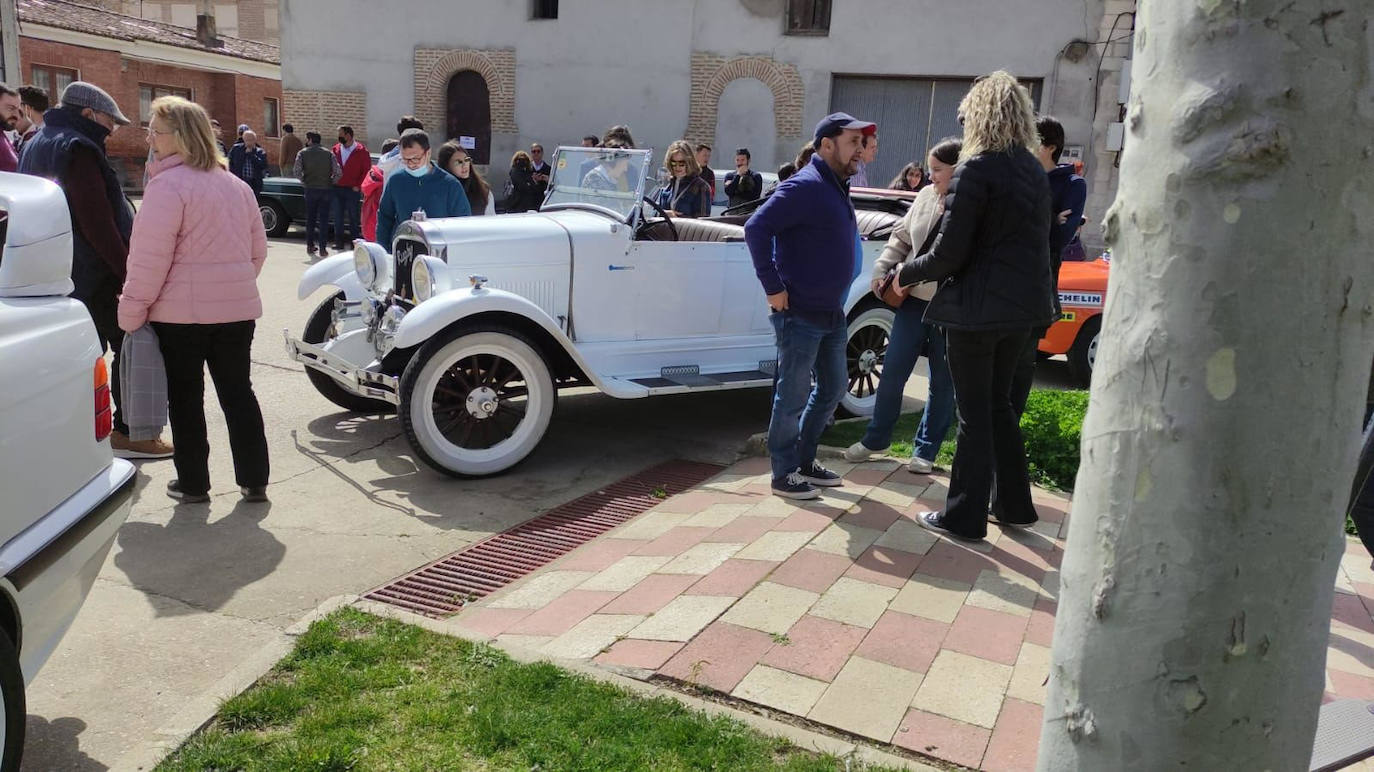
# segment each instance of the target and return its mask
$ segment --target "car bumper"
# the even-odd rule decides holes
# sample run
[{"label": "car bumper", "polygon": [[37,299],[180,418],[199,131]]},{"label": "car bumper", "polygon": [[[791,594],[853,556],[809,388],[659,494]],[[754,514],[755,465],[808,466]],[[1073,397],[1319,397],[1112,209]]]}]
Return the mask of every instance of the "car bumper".
[{"label": "car bumper", "polygon": [[396,377],[372,371],[355,365],[319,346],[301,341],[292,337],[288,330],[283,330],[288,355],[292,360],[330,376],[344,388],[357,395],[399,405],[398,381]]},{"label": "car bumper", "polygon": [[[136,477],[132,463],[114,458],[110,466],[56,509],[5,546],[5,552],[27,553],[28,557],[6,573],[7,587],[13,594],[20,621],[19,642],[21,666],[26,682],[31,680],[53,652],[83,604],[101,569],[118,532],[130,513]],[[25,545],[25,538],[36,540]]]}]

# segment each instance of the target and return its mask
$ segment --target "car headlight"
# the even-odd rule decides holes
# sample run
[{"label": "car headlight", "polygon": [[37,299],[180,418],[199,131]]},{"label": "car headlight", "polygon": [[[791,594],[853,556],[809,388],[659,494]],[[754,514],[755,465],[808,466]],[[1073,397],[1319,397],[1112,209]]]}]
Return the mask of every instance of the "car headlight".
[{"label": "car headlight", "polygon": [[419,256],[414,261],[412,268],[411,282],[416,301],[425,302],[435,295],[448,291],[450,287],[448,265],[441,260],[432,256]]},{"label": "car headlight", "polygon": [[376,262],[364,242],[357,240],[353,254],[353,262],[356,275],[364,287],[371,288],[376,280],[378,272]]}]

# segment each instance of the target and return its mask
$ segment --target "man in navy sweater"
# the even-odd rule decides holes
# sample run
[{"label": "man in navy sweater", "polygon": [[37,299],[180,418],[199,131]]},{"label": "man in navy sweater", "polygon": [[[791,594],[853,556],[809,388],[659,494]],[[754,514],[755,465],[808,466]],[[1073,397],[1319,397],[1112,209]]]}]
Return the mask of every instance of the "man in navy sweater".
[{"label": "man in navy sweater", "polygon": [[857,225],[846,182],[856,171],[865,136],[875,134],[876,124],[859,121],[844,113],[834,113],[816,126],[814,143],[816,151],[810,163],[783,182],[745,224],[745,238],[770,308],[777,344],[777,375],[768,442],[772,466],[772,492],[791,499],[812,499],[820,494],[814,486],[832,487],[841,485],[841,477],[814,461],[820,436],[847,388],[845,299],[852,279]]}]

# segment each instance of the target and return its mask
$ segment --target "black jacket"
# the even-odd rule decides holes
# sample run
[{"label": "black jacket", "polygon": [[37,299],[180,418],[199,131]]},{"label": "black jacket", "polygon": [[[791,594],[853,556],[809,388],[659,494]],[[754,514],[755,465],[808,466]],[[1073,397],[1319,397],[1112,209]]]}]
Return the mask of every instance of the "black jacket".
[{"label": "black jacket", "polygon": [[[117,297],[122,284],[135,212],[125,197],[116,175],[107,159],[105,143],[110,131],[99,124],[80,115],[79,108],[70,109],[58,107],[45,111],[45,127],[26,144],[20,161],[19,172],[53,179],[66,190],[73,225],[72,279],[75,286],[71,297],[86,300]],[[103,184],[104,202],[97,196],[86,199],[92,206],[83,206],[75,201],[73,187],[84,187],[89,182],[70,179],[74,156],[80,153],[94,160]],[[93,222],[105,227],[89,230],[82,225]]]},{"label": "black jacket", "polygon": [[741,175],[734,171],[728,172],[725,177],[724,184],[724,192],[728,198],[728,206],[733,207],[761,198],[763,191],[761,174],[750,170],[747,174]]},{"label": "black jacket", "polygon": [[906,264],[898,278],[903,286],[939,279],[940,284],[924,316],[927,322],[962,330],[989,330],[1039,327],[1050,324],[1055,317],[1053,299],[1054,288],[1049,257],[1049,239],[1051,196],[1047,175],[1038,160],[1023,147],[1010,152],[982,153],[961,163],[956,170],[946,199],[941,229],[929,252]]},{"label": "black jacket", "polygon": [[509,194],[504,204],[505,212],[521,212],[537,210],[542,203],[538,182],[534,182],[532,169],[516,166],[512,166],[509,173]]}]

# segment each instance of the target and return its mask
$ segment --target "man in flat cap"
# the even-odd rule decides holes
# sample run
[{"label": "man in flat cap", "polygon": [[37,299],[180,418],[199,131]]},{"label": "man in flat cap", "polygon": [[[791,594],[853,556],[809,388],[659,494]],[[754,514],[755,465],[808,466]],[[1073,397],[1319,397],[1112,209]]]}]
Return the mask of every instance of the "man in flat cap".
[{"label": "man in flat cap", "polygon": [[108,93],[93,84],[75,80],[62,91],[59,106],[44,112],[44,128],[24,145],[18,171],[54,180],[63,189],[69,206],[73,228],[72,296],[85,304],[91,314],[103,346],[109,346],[116,354],[111,376],[115,428],[110,440],[116,456],[127,458],[170,458],[173,446],[159,439],[132,442],[121,413],[122,399],[119,359],[123,336],[116,319],[118,297],[123,284],[134,213],[106,156],[105,141],[116,128],[131,123]]}]

